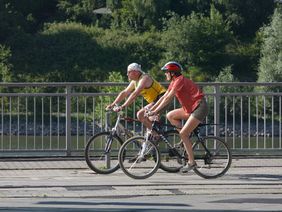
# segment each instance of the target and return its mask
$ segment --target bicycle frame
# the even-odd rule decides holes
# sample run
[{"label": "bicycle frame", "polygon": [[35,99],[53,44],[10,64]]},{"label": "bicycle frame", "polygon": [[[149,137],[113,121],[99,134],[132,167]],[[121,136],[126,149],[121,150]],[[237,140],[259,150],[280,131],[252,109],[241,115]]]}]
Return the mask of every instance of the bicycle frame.
[{"label": "bicycle frame", "polygon": [[[166,138],[163,133],[164,131],[161,130],[160,126],[156,126],[158,125],[156,120],[154,120],[152,126],[152,130],[148,130],[147,133],[146,137],[145,138],[145,144],[141,147],[143,147],[142,150],[146,148],[146,144],[148,140],[150,140],[152,132],[153,131],[154,131],[159,135],[161,139],[165,144],[169,146],[170,150],[174,152],[172,153],[178,156],[181,160],[185,160],[185,159],[184,155],[182,155],[176,150],[174,148],[169,142]],[[167,125],[166,123],[166,126],[170,126],[175,128],[175,126],[171,125]],[[142,151],[141,154],[143,153]]]},{"label": "bicycle frame", "polygon": [[[165,137],[163,134],[163,131],[161,130],[161,126],[158,126],[158,124],[157,120],[154,120],[152,126],[152,130],[148,132],[151,133],[153,132],[151,131],[155,131],[160,137],[163,142],[165,142],[166,145],[168,145],[170,150],[173,151],[173,154],[180,158],[182,160],[186,160],[185,156],[180,154],[177,150],[174,149],[174,148]],[[200,127],[208,125],[214,125],[212,124],[200,124],[194,129],[192,134],[190,136],[192,137],[194,133],[194,135],[201,144],[202,146],[205,150],[207,155],[211,156],[211,154],[207,147],[206,146],[203,142],[203,138],[200,134]],[[176,128],[175,126],[169,124],[165,124],[165,126],[168,126]],[[147,135],[145,141],[146,139],[146,141],[150,139],[150,137],[151,136]]]},{"label": "bicycle frame", "polygon": [[[119,111],[118,113],[117,111],[117,118],[113,128],[112,127],[109,131],[111,132],[110,136],[107,140],[105,147],[105,153],[108,153],[110,150],[112,142],[112,137],[116,135],[120,137],[121,137],[122,133],[123,134],[128,137],[132,137],[134,134],[123,126],[124,125],[119,122],[123,119],[127,121],[133,122],[134,121],[138,121],[138,120],[128,117],[124,117],[124,113],[123,111]],[[111,111],[106,112],[109,113],[113,111]]]}]

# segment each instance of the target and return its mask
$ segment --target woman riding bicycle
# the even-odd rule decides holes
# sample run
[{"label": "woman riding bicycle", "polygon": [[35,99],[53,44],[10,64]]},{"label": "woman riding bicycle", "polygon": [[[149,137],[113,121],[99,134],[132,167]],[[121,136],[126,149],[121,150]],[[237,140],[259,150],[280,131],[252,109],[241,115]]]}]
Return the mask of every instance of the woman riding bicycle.
[{"label": "woman riding bicycle", "polygon": [[182,107],[171,111],[167,115],[167,119],[174,125],[179,128],[181,128],[181,120],[187,120],[183,127],[179,132],[181,138],[184,144],[186,152],[188,153],[188,164],[181,169],[182,172],[187,172],[193,169],[196,165],[195,161],[192,147],[192,143],[189,137],[192,131],[204,120],[208,113],[208,108],[207,103],[204,97],[204,94],[195,83],[191,80],[183,76],[181,72],[183,70],[182,66],[178,63],[174,61],[170,61],[164,65],[161,69],[165,74],[167,80],[171,82],[166,92],[157,102],[151,109],[149,115],[155,115],[159,113],[159,111],[173,100],[175,95]]}]

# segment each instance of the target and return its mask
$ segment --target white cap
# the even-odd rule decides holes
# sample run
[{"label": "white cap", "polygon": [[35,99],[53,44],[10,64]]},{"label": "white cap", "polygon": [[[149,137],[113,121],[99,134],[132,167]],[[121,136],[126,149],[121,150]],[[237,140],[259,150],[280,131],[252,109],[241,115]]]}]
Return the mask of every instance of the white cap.
[{"label": "white cap", "polygon": [[140,72],[143,73],[142,68],[141,70],[141,65],[137,63],[131,63],[129,66],[128,64],[127,71],[135,70]]}]

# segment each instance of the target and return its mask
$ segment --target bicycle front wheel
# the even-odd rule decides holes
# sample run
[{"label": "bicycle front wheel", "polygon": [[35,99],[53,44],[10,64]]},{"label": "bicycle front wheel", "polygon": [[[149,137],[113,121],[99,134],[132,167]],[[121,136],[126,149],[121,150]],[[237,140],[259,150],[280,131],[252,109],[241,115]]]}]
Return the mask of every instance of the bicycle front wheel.
[{"label": "bicycle front wheel", "polygon": [[119,163],[121,168],[126,175],[132,178],[137,179],[145,179],[151,176],[158,170],[160,162],[160,155],[158,149],[156,145],[150,141],[145,141],[144,136],[138,136],[128,139],[121,147],[119,153]]},{"label": "bicycle front wheel", "polygon": [[85,157],[88,167],[99,174],[109,174],[114,172],[119,168],[118,157],[118,152],[123,142],[121,138],[116,135],[112,135],[112,133],[110,132],[102,132],[93,136],[89,139],[87,144],[85,148]]},{"label": "bicycle front wheel", "polygon": [[204,178],[208,179],[220,177],[226,173],[230,167],[232,159],[231,153],[229,148],[226,143],[217,137],[204,137],[204,138],[199,141],[198,141],[193,145],[194,157],[197,164],[197,166],[194,170],[195,173]]}]

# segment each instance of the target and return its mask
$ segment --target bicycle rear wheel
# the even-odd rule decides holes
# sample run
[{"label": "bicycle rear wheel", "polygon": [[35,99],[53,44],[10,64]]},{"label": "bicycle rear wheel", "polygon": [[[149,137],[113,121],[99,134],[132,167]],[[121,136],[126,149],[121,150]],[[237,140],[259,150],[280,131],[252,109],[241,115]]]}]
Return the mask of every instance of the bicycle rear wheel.
[{"label": "bicycle rear wheel", "polygon": [[[93,136],[89,139],[87,144],[85,148],[85,157],[88,167],[99,174],[109,174],[114,172],[119,168],[118,157],[118,152],[123,142],[121,138],[116,135],[112,135],[112,133],[110,132],[102,132]],[[106,146],[109,145],[111,146]]]},{"label": "bicycle rear wheel", "polygon": [[165,142],[159,142],[158,145],[159,150],[161,155],[161,159],[160,168],[165,171],[172,173],[174,173],[179,172],[179,171],[183,165],[183,162],[181,157],[179,157],[184,155],[184,147],[178,132],[177,130],[171,130],[164,133],[164,136],[169,143],[170,143],[173,148],[169,147]]},{"label": "bicycle rear wheel", "polygon": [[202,141],[197,141],[193,146],[194,155],[197,166],[194,170],[195,173],[204,178],[208,179],[220,177],[226,173],[230,167],[232,159],[231,153],[229,148],[226,143],[217,137],[206,137],[201,140]]},{"label": "bicycle rear wheel", "polygon": [[144,136],[137,136],[129,139],[121,146],[119,153],[119,163],[121,168],[126,175],[132,178],[137,179],[145,179],[151,176],[158,170],[160,162],[160,155],[156,145],[149,141],[145,141]]}]

